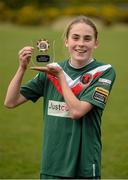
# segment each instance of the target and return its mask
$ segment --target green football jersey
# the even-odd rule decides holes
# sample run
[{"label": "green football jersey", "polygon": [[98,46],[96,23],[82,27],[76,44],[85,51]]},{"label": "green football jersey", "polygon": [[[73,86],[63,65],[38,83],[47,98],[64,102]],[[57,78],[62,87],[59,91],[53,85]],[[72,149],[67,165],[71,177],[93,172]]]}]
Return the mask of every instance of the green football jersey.
[{"label": "green football jersey", "polygon": [[79,120],[74,120],[70,118],[68,107],[65,102],[63,96],[62,90],[59,82],[57,78],[51,75],[40,72],[31,80],[21,88],[21,92],[26,98],[36,102],[41,96],[44,97],[44,119],[45,123],[44,132],[44,139],[42,159],[42,164],[41,173],[55,176],[72,177],[78,176],[87,177],[93,177],[101,175],[101,150],[102,146],[101,141],[101,117],[104,109],[113,84],[115,77],[115,72],[110,64],[105,64],[101,63],[94,59],[92,62],[82,68],[76,69],[70,65],[68,60],[57,63],[57,65],[62,67],[67,81],[68,85],[76,97],[80,100],[89,102],[94,105],[93,109],[85,115]]}]

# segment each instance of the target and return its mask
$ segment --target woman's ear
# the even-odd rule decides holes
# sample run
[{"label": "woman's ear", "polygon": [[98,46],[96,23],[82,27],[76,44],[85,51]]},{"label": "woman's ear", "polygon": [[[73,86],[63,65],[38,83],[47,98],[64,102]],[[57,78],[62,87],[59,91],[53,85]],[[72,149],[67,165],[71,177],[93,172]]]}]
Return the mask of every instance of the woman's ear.
[{"label": "woman's ear", "polygon": [[99,44],[99,42],[100,41],[96,40],[95,45],[94,49],[95,47],[95,49],[98,48]]},{"label": "woman's ear", "polygon": [[66,38],[65,41],[65,47],[68,47],[68,43]]}]

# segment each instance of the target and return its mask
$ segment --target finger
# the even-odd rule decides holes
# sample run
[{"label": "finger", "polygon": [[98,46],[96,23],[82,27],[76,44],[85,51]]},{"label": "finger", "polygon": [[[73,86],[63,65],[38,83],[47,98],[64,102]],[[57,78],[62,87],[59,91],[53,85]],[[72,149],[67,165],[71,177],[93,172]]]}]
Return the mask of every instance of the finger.
[{"label": "finger", "polygon": [[62,69],[60,66],[59,67],[57,63],[49,63],[51,64],[47,64],[47,68],[48,67],[51,69],[58,69],[56,70]]},{"label": "finger", "polygon": [[23,53],[28,51],[29,52],[33,52],[34,48],[35,47],[26,46],[28,47],[24,47],[24,48],[20,50],[18,54],[21,55]]},{"label": "finger", "polygon": [[25,50],[21,52],[20,51],[19,55],[23,55],[23,56],[27,54],[32,54],[32,50]]},{"label": "finger", "polygon": [[32,54],[23,54],[25,55],[20,55],[19,58],[21,60],[27,60],[31,58],[32,56]]},{"label": "finger", "polygon": [[27,50],[34,50],[34,47],[30,46],[27,46],[23,48],[18,52],[21,52]]},{"label": "finger", "polygon": [[32,56],[32,53],[28,52],[30,53],[23,52],[25,53],[20,54],[19,57],[21,59],[26,58],[28,56]]},{"label": "finger", "polygon": [[58,72],[62,69],[61,68],[57,66],[55,67],[56,66],[52,67],[52,66],[47,68],[49,68],[49,71],[54,72]]},{"label": "finger", "polygon": [[30,67],[31,70],[34,70],[44,72],[48,73],[49,71],[50,70],[46,67]]}]

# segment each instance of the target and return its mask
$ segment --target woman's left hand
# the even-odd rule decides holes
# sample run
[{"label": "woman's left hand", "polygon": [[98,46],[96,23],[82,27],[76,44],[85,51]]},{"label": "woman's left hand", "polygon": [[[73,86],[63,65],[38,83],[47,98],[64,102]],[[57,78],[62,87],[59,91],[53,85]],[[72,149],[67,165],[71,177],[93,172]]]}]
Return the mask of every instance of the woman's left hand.
[{"label": "woman's left hand", "polygon": [[60,74],[63,72],[61,67],[59,66],[54,65],[50,64],[49,64],[45,66],[40,67],[42,66],[37,67],[39,66],[35,67],[30,67],[31,70],[34,70],[42,72],[48,73],[54,76],[59,78]]}]

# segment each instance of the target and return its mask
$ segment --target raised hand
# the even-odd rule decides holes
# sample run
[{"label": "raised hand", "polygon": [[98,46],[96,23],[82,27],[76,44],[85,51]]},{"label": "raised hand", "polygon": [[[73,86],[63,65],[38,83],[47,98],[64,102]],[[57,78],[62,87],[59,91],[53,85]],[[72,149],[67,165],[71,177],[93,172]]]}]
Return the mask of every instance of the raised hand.
[{"label": "raised hand", "polygon": [[20,66],[24,69],[26,69],[30,61],[32,54],[32,53],[34,49],[34,48],[30,46],[27,46],[25,47],[19,51],[18,56],[19,54],[19,58]]}]

